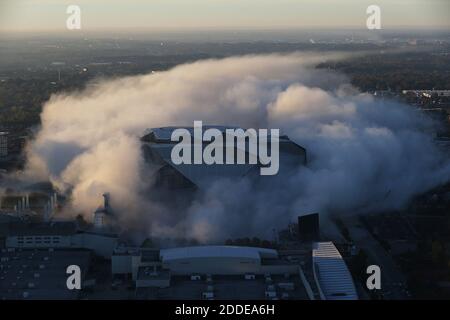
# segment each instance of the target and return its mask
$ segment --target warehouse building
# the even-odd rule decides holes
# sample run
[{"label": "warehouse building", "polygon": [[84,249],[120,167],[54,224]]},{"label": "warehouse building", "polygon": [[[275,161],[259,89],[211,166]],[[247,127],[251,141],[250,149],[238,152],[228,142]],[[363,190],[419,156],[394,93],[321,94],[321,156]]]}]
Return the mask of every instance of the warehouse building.
[{"label": "warehouse building", "polygon": [[130,275],[134,281],[139,281],[142,275],[148,276],[152,275],[156,278],[160,277],[164,272],[167,286],[170,282],[168,275],[175,276],[213,275],[232,276],[244,276],[247,274],[258,275],[275,274],[279,275],[292,274],[298,274],[299,270],[299,264],[291,261],[280,258],[276,250],[271,249],[248,247],[222,246],[196,246],[190,247],[164,249],[140,249],[118,248],[112,256],[112,271],[113,275]]},{"label": "warehouse building", "polygon": [[52,248],[77,249],[88,249],[93,251],[98,255],[109,258],[118,244],[118,240],[117,235],[113,234],[102,233],[91,231],[78,231],[75,222],[53,221],[54,222],[42,223],[12,222],[13,223],[4,224],[3,229],[5,245],[6,248],[20,248],[27,249],[35,248],[39,249]]},{"label": "warehouse building", "polygon": [[206,274],[235,275],[243,275],[247,273],[260,274],[273,274],[298,273],[298,266],[286,260],[279,259],[278,252],[272,249],[249,247],[223,246],[197,246],[191,247],[167,249],[161,250],[160,254],[163,267],[169,269],[173,274],[186,275],[195,273]]},{"label": "warehouse building", "polygon": [[314,297],[309,284],[304,275],[299,261],[293,261],[279,254],[276,250],[270,249],[251,247],[219,246],[194,246],[187,247],[164,249],[134,248],[118,247],[111,258],[113,278],[131,278],[136,285],[136,299],[283,299],[313,299]]}]

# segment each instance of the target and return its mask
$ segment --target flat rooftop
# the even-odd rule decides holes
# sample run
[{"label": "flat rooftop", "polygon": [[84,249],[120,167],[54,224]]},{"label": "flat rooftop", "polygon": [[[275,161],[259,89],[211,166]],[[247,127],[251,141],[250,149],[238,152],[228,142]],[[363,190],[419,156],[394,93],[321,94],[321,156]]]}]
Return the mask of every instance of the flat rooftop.
[{"label": "flat rooftop", "polygon": [[[165,299],[169,300],[174,299],[189,300],[202,299],[202,293],[208,291],[208,287],[212,286],[212,291],[214,294],[214,299],[231,300],[257,300],[266,299],[265,293],[269,285],[273,285],[279,299],[281,299],[284,293],[288,295],[284,299],[303,300],[309,300],[308,296],[299,276],[295,275],[288,278],[281,276],[271,276],[272,281],[267,283],[264,276],[258,276],[253,280],[247,280],[242,276],[213,276],[211,282],[207,282],[204,276],[201,280],[193,281],[188,277],[176,276],[172,276],[171,283],[169,288],[138,288],[136,291],[136,299]],[[294,290],[286,290],[279,287],[279,283],[285,283],[291,281],[294,285]]]},{"label": "flat rooftop", "polygon": [[155,273],[153,267],[140,267],[139,266],[137,279],[140,280],[169,280],[171,277],[170,271],[166,270],[157,269]]},{"label": "flat rooftop", "polygon": [[75,299],[79,296],[77,290],[68,290],[66,286],[67,275],[66,268],[72,264],[80,266],[83,274],[88,270],[91,254],[89,250],[62,250],[54,249],[53,251],[46,249],[2,249],[0,265],[0,299]]},{"label": "flat rooftop", "polygon": [[8,224],[8,230],[7,232],[9,236],[31,236],[54,235],[72,235],[76,233],[76,226],[74,222],[62,222],[40,223],[30,223],[12,222]]}]

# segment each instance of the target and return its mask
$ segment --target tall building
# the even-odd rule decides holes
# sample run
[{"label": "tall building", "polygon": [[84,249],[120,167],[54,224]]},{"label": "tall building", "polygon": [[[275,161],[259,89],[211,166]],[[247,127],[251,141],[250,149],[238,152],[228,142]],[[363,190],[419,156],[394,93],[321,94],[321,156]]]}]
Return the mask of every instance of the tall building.
[{"label": "tall building", "polygon": [[298,217],[298,228],[299,236],[301,241],[318,241],[320,237],[319,220],[319,214],[317,213],[310,214],[304,215]]}]

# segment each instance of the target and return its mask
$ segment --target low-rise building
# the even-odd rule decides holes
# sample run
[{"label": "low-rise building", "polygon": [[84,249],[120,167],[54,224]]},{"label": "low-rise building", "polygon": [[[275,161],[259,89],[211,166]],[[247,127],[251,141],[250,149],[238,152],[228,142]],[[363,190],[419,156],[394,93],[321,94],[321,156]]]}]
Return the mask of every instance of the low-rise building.
[{"label": "low-rise building", "polygon": [[29,223],[23,222],[9,223],[6,228],[5,245],[6,248],[54,248],[77,249],[89,249],[93,251],[97,254],[105,258],[110,258],[118,243],[117,235],[111,234],[77,230],[76,226],[74,222],[61,222],[37,223]]}]

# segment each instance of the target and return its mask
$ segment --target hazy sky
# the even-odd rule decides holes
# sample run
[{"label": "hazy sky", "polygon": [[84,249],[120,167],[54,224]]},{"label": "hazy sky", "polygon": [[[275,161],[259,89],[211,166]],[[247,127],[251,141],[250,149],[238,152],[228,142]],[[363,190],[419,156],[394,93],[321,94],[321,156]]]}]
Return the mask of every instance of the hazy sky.
[{"label": "hazy sky", "polygon": [[450,0],[121,0],[0,0],[0,30],[35,31],[49,30],[65,31],[66,9],[69,4],[80,5],[82,16],[82,31],[105,29],[145,28],[149,29],[172,28],[176,29],[197,28],[288,28],[308,27],[331,28],[348,27],[365,28],[367,16],[366,9],[369,4],[378,4],[381,8],[382,25],[384,29],[400,27],[423,28],[450,28]]}]

